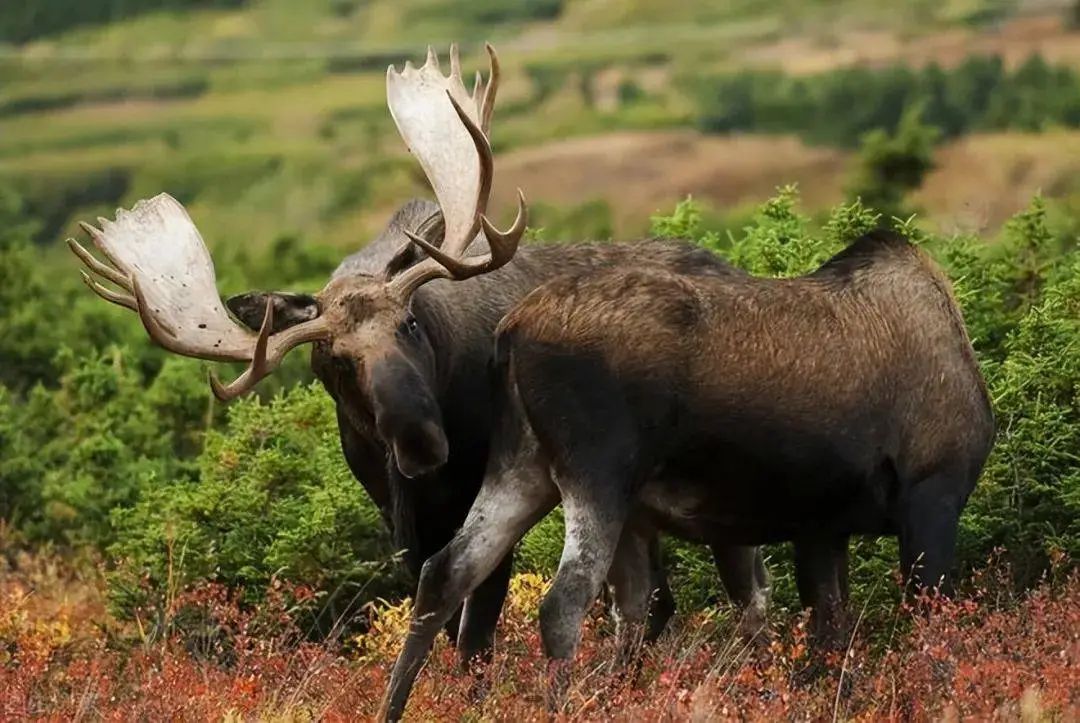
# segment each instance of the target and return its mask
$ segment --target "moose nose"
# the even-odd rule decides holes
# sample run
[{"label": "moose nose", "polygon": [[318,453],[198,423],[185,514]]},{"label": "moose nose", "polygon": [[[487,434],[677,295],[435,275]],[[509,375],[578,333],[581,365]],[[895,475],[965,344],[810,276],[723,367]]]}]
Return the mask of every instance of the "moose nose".
[{"label": "moose nose", "polygon": [[441,411],[425,375],[404,356],[395,355],[385,359],[372,368],[371,389],[377,429],[384,442],[392,450],[398,470],[408,478],[418,477],[439,467],[446,462],[449,453],[448,444],[442,425]]},{"label": "moose nose", "polygon": [[425,421],[408,432],[401,435],[394,441],[393,446],[395,462],[401,474],[413,480],[437,469],[445,463],[448,457],[448,443],[441,427],[433,422]]}]

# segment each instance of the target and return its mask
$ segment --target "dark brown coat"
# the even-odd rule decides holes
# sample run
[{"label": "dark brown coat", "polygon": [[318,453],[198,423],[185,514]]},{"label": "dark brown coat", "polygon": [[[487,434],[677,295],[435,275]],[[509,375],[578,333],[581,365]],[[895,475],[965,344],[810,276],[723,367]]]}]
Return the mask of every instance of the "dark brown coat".
[{"label": "dark brown coat", "polygon": [[[383,233],[365,249],[345,260],[319,295],[250,293],[228,300],[229,309],[253,329],[261,323],[268,298],[274,301],[276,322],[280,328],[321,316],[335,331],[332,339],[314,344],[311,361],[314,372],[335,401],[343,450],[352,471],[382,511],[412,573],[419,576],[421,563],[444,546],[459,529],[479,489],[487,463],[494,420],[494,389],[490,378],[494,329],[501,318],[529,292],[560,273],[579,274],[591,269],[652,263],[685,274],[739,274],[712,254],[685,242],[656,240],[622,244],[614,243],[523,245],[510,263],[495,271],[463,281],[434,280],[414,291],[407,308],[386,294],[386,279],[417,262],[420,257],[404,232],[418,227],[437,209],[431,202],[411,201],[396,213]],[[467,619],[458,633],[458,614],[448,621],[448,631],[461,642],[461,654],[467,657],[490,648],[511,569],[511,555],[506,555],[470,599]],[[753,549],[718,549],[718,568],[732,597],[743,605],[765,606],[759,591],[765,581],[759,555]],[[651,567],[644,584],[661,592],[654,607],[653,634],[659,633],[674,607],[659,564],[653,534]]]},{"label": "dark brown coat", "polygon": [[[719,545],[795,541],[799,595],[815,612],[815,633],[827,641],[836,639],[847,592],[847,543],[850,535],[899,535],[902,571],[916,583],[947,585],[958,519],[989,452],[995,428],[987,393],[948,283],[924,253],[893,232],[878,231],[865,236],[810,275],[791,279],[765,279],[736,274],[694,275],[655,266],[608,268],[561,276],[531,292],[498,326],[496,359],[506,392],[487,476],[462,531],[426,564],[420,581],[412,633],[394,671],[383,714],[398,717],[431,635],[429,625],[441,619],[500,555],[552,506],[562,501],[567,527],[562,563],[540,611],[544,649],[556,664],[573,658],[587,604],[608,571],[643,565],[625,540],[641,519],[685,538]],[[639,591],[616,592],[617,604],[640,615]],[[555,676],[556,693],[566,677]]]}]

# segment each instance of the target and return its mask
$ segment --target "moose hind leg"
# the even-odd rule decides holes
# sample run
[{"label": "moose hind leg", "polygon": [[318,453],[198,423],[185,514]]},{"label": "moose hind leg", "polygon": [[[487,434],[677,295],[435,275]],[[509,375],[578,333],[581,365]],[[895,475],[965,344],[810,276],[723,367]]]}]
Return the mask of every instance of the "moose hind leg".
[{"label": "moose hind leg", "polygon": [[650,611],[650,602],[657,591],[651,556],[651,548],[657,537],[652,530],[639,528],[628,524],[623,530],[608,575],[608,580],[612,587],[615,606],[617,649],[613,664],[615,670],[621,670],[634,660],[646,636],[645,624]]},{"label": "moose hind leg", "polygon": [[408,635],[391,674],[390,684],[379,715],[379,720],[400,720],[413,683],[439,630],[467,596],[495,571],[524,533],[553,508],[558,500],[557,491],[548,478],[546,468],[532,461],[505,469],[502,473],[487,477],[461,529],[448,545],[423,564]]},{"label": "moose hind leg", "polygon": [[747,637],[754,637],[765,627],[767,620],[767,611],[770,594],[770,586],[761,548],[752,546],[712,544],[711,549],[716,567],[726,592],[733,603],[739,608],[741,615],[739,632]]},{"label": "moose hind leg", "polygon": [[650,643],[655,642],[663,632],[676,610],[675,600],[668,582],[667,573],[663,563],[659,536],[654,533],[649,540],[649,571],[652,580],[644,642]]}]

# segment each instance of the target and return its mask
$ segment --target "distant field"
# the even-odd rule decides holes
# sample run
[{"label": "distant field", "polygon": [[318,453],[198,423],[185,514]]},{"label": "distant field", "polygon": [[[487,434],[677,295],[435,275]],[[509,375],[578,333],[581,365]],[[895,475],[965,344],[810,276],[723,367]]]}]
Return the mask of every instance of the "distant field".
[{"label": "distant field", "polygon": [[[784,183],[798,183],[803,203],[809,209],[823,208],[842,200],[850,154],[836,149],[810,147],[791,137],[708,136],[689,131],[615,133],[556,142],[510,153],[499,160],[498,171],[502,184],[496,197],[496,208],[510,207],[514,187],[528,188],[532,199],[559,207],[600,200],[610,205],[617,229],[627,235],[644,231],[641,214],[669,208],[689,194],[715,209],[735,209],[762,202]],[[996,228],[1010,216],[1025,207],[1035,192],[1058,196],[1080,193],[1080,131],[1040,134],[1005,133],[974,135],[941,147],[937,164],[914,201],[943,230],[983,231]]]},{"label": "distant field", "polygon": [[[285,234],[349,249],[373,233],[396,203],[426,190],[390,125],[383,101],[383,76],[387,63],[420,58],[424,42],[464,41],[470,69],[480,66],[479,41],[490,37],[501,51],[505,79],[493,137],[498,157],[498,208],[518,184],[539,204],[536,219],[568,233],[640,233],[646,228],[642,210],[658,210],[691,193],[725,214],[766,198],[780,183],[799,182],[807,209],[820,209],[842,197],[850,154],[830,148],[812,148],[791,137],[702,137],[689,130],[694,112],[683,83],[697,74],[760,66],[800,75],[848,65],[955,63],[972,52],[999,54],[1010,64],[1039,51],[1050,61],[1080,66],[1080,34],[1063,21],[1068,2],[920,1],[908,3],[795,1],[673,4],[656,0],[590,0],[522,3],[486,0],[465,7],[443,0],[353,2],[261,0],[237,9],[145,14],[106,25],[81,27],[15,47],[0,45],[0,181],[21,188],[40,227],[39,242],[52,242],[73,231],[73,219],[104,213],[165,189],[187,202],[209,239],[229,237],[259,246]],[[920,203],[940,226],[998,224],[1035,191],[1075,194],[1075,166],[1060,149],[1076,137],[1063,133],[1047,137],[979,136],[945,147]],[[581,215],[603,215],[601,222],[575,222],[573,208],[591,204]]]},{"label": "distant field", "polygon": [[724,137],[702,135],[693,131],[660,131],[656,132],[622,132],[559,141],[509,153],[499,160],[497,171],[501,186],[495,200],[497,209],[510,206],[514,187],[526,188],[532,200],[556,206],[570,206],[600,200],[610,205],[617,232],[631,234],[645,231],[643,216],[671,207],[689,194],[718,210],[756,204],[774,194],[777,186],[797,182],[803,190],[802,198],[809,207],[824,207],[840,198],[846,154],[835,149],[809,147],[793,137],[736,136]]}]

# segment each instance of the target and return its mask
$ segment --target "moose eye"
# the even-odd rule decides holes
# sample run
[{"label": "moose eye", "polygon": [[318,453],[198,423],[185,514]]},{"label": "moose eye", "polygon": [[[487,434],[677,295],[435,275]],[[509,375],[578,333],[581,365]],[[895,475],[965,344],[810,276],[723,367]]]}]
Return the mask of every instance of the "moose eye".
[{"label": "moose eye", "polygon": [[409,314],[401,323],[400,328],[401,333],[412,336],[418,335],[419,330],[419,325],[415,317]]}]

